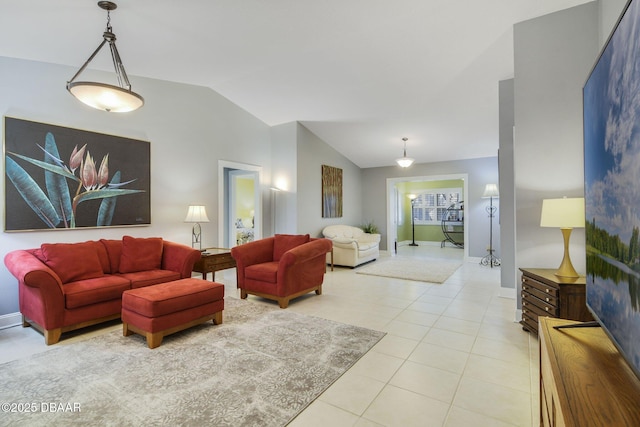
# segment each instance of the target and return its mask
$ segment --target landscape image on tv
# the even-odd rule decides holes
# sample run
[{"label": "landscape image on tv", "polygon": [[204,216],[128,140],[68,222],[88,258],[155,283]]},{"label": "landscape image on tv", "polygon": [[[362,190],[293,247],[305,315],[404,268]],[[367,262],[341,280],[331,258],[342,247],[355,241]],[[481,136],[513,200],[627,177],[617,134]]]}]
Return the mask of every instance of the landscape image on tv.
[{"label": "landscape image on tv", "polygon": [[640,3],[636,0],[629,5],[586,83],[583,90],[584,110],[585,200],[586,216],[587,276],[587,305],[614,341],[636,374],[640,376],[640,137]]}]

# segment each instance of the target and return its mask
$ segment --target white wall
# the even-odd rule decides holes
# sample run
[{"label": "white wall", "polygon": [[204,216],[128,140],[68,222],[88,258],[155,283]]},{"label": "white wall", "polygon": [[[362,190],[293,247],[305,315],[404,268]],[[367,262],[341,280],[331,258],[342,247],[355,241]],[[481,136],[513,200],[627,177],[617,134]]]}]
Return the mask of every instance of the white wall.
[{"label": "white wall", "polygon": [[[539,227],[542,198],[583,197],[582,87],[598,52],[598,10],[596,2],[587,4],[516,24],[514,28],[515,72],[515,139],[514,158],[516,206],[516,267],[558,268],[562,258],[563,240],[559,230]],[[572,232],[570,250],[573,263],[578,272],[585,273],[584,229],[576,229]]]},{"label": "white wall", "polygon": [[[500,218],[501,242],[502,253],[501,260],[501,289],[515,289],[517,283],[515,257],[515,197],[514,172],[514,79],[499,81],[499,134],[500,196],[502,208]],[[503,296],[515,297],[513,291],[503,292]]]},{"label": "white wall", "polygon": [[[124,234],[139,236],[160,236],[168,240],[189,244],[191,225],[183,222],[189,204],[196,202],[205,204],[211,223],[202,224],[203,246],[216,246],[218,241],[217,218],[218,183],[217,164],[219,159],[263,166],[266,177],[271,177],[271,153],[270,130],[268,126],[213,91],[206,88],[130,76],[133,88],[145,98],[146,104],[141,110],[125,114],[112,114],[92,109],[78,102],[65,90],[65,83],[76,70],[68,67],[0,57],[0,112],[4,115],[86,130],[146,140],[151,143],[151,226],[141,227],[6,233],[0,234],[0,258],[13,249],[38,247],[45,242],[72,242],[103,238],[119,238]],[[18,312],[17,281],[1,263],[0,271],[0,315]],[[0,210],[0,221],[4,227],[5,207]],[[0,200],[4,205],[4,186],[0,186]],[[1,162],[0,169],[4,178],[4,162]],[[269,192],[268,184],[262,191]]]}]

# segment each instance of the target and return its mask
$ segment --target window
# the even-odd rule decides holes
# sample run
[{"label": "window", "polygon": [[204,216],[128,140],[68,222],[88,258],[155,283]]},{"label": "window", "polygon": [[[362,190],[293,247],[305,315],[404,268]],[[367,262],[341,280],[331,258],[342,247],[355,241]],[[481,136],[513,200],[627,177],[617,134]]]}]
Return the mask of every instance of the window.
[{"label": "window", "polygon": [[461,200],[461,188],[453,189],[438,189],[428,190],[417,195],[413,203],[413,211],[415,224],[428,225],[439,225],[446,210],[449,206]]}]

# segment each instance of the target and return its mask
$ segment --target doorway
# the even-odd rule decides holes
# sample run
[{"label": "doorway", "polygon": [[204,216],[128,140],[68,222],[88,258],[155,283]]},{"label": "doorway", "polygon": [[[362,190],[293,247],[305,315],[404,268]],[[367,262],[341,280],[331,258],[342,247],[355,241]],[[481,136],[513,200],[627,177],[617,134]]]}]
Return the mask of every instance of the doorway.
[{"label": "doorway", "polygon": [[[460,180],[462,184],[463,189],[462,193],[464,199],[468,194],[468,174],[451,174],[449,175],[425,176],[394,178],[387,178],[387,247],[390,253],[395,253],[394,249],[398,243],[398,229],[402,224],[404,202],[407,195],[405,191],[400,189],[412,183],[418,184],[427,182]],[[463,257],[466,262],[469,256],[468,243],[463,246]],[[469,230],[465,225],[463,233],[463,242],[468,242]],[[467,218],[467,207],[464,203],[462,213],[463,217]],[[438,246],[441,243],[437,242]]]},{"label": "doorway", "polygon": [[231,248],[237,245],[262,238],[262,208],[261,183],[262,167],[254,165],[219,160],[219,186],[218,193],[218,233],[219,247]]}]

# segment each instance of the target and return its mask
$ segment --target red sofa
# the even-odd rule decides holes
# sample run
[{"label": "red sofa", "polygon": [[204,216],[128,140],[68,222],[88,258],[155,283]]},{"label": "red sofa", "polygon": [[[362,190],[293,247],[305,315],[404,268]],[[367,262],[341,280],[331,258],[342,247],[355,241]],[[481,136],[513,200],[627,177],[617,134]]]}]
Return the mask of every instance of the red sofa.
[{"label": "red sofa", "polygon": [[278,301],[280,308],[287,308],[289,300],[310,292],[315,291],[319,296],[322,292],[322,285],[326,268],[326,254],[332,250],[332,242],[327,239],[310,239],[309,235],[292,235],[276,234],[275,236],[251,242],[232,248],[230,253],[236,262],[237,284],[241,291],[241,298],[246,299],[248,294]]},{"label": "red sofa", "polygon": [[124,236],[122,240],[106,240],[69,243],[43,244],[40,248],[12,251],[5,256],[4,262],[10,272],[19,280],[19,306],[23,319],[23,326],[33,326],[44,333],[46,345],[58,343],[62,333],[121,317],[121,294],[126,290],[191,277],[193,265],[201,256],[199,251],[190,247],[156,238],[138,238]]}]

